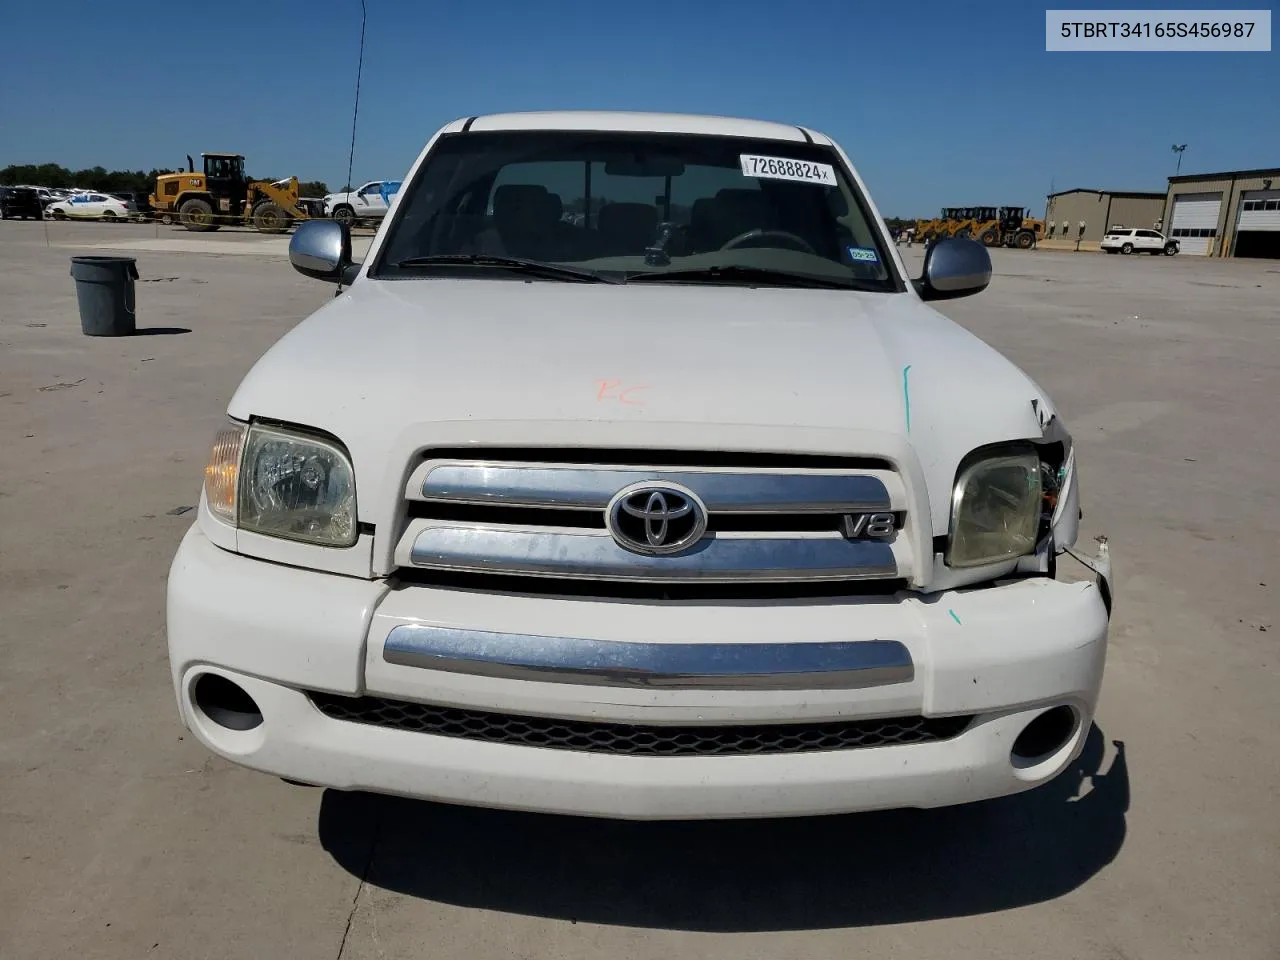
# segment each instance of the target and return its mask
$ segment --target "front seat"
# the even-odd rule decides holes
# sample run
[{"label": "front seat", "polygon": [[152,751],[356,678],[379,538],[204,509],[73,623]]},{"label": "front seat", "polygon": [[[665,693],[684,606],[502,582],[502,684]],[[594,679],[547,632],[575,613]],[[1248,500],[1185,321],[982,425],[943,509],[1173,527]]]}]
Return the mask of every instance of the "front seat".
[{"label": "front seat", "polygon": [[562,208],[560,200],[541,185],[510,184],[499,187],[495,192],[493,204],[495,225],[505,251],[509,255],[533,258],[547,257],[547,248],[551,241],[551,234],[559,220]]},{"label": "front seat", "polygon": [[566,257],[565,225],[561,222],[562,202],[559,196],[536,184],[506,184],[497,188],[494,194],[492,224],[477,235],[473,244],[475,253],[512,256],[542,260]]},{"label": "front seat", "polygon": [[599,210],[597,224],[597,238],[601,256],[642,255],[655,240],[658,223],[658,210],[652,205],[630,202],[608,203]]},{"label": "front seat", "polygon": [[714,234],[714,244],[717,249],[730,240],[746,232],[757,229],[767,230],[774,227],[774,218],[767,198],[757,189],[723,188],[715,196],[711,214],[712,230]]}]

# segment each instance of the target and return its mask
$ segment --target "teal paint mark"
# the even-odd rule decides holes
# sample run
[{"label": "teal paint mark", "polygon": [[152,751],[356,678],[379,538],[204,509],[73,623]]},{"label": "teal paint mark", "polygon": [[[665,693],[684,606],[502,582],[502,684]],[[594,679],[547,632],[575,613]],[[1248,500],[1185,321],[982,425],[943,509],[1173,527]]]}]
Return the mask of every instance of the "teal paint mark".
[{"label": "teal paint mark", "polygon": [[911,426],[911,415],[908,376],[911,365],[910,363],[903,368],[903,386],[905,413],[906,430],[910,434]]},{"label": "teal paint mark", "polygon": [[949,609],[948,611],[951,617],[958,625],[962,625],[962,621],[953,609]]}]

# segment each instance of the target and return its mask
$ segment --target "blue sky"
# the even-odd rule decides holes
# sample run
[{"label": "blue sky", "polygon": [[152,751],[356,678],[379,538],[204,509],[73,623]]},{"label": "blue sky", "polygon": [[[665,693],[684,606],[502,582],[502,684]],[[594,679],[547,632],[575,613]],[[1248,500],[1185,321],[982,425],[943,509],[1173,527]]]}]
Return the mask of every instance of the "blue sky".
[{"label": "blue sky", "polygon": [[[1042,212],[1049,186],[1161,190],[1174,166],[1171,143],[1187,143],[1183,173],[1280,165],[1280,128],[1274,107],[1280,90],[1280,54],[1045,53],[1043,4],[865,3],[854,0],[648,0],[642,3],[495,0],[415,3],[368,0],[368,28],[353,181],[401,177],[434,129],[460,115],[508,110],[573,108],[666,110],[749,116],[806,124],[835,136],[851,155],[886,216],[924,214],[944,205],[1027,205]],[[8,43],[0,67],[0,165],[23,162],[136,169],[179,165],[186,154],[228,149],[246,154],[251,175],[324,180],[336,189],[346,178],[359,24],[359,0],[222,1],[195,4],[76,1],[12,7],[5,13],[5,36],[30,36],[31,43]],[[221,33],[239,42],[205,60],[199,50]],[[256,21],[269,27],[250,40]]]}]

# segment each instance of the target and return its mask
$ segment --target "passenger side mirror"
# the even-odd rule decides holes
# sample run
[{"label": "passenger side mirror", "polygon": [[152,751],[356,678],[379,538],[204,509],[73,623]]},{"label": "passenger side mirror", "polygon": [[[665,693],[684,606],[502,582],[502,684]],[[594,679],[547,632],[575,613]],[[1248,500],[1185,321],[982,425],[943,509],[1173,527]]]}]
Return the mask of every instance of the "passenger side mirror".
[{"label": "passenger side mirror", "polygon": [[912,284],[925,301],[950,299],[972,295],[980,292],[989,285],[993,266],[986,248],[979,242],[964,238],[945,238],[932,243],[926,253],[921,277]]},{"label": "passenger side mirror", "polygon": [[290,240],[289,249],[289,258],[293,267],[305,276],[330,282],[347,282],[352,272],[351,241],[348,227],[339,221],[316,219],[299,224]]}]

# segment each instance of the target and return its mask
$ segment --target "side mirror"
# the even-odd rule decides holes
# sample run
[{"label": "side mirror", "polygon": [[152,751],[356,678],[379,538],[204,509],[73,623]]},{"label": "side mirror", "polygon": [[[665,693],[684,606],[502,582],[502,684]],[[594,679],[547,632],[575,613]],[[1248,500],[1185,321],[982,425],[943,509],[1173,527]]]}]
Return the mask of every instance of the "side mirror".
[{"label": "side mirror", "polygon": [[921,298],[928,301],[950,299],[972,295],[980,292],[988,286],[992,272],[991,260],[985,246],[979,242],[965,238],[944,238],[933,243],[926,253],[921,278],[912,282]]},{"label": "side mirror", "polygon": [[308,277],[332,282],[345,281],[352,265],[350,233],[346,225],[334,220],[316,219],[299,224],[289,242],[289,258],[292,265],[297,271]]}]

